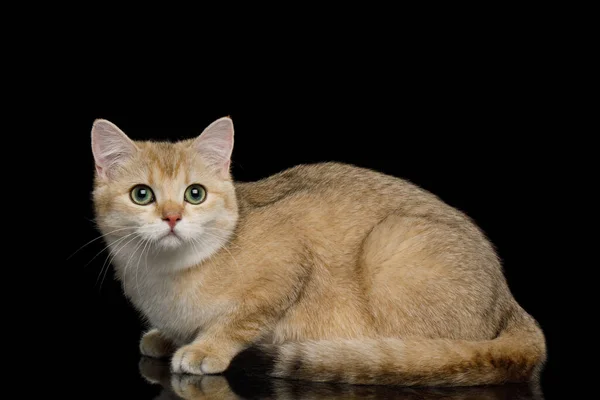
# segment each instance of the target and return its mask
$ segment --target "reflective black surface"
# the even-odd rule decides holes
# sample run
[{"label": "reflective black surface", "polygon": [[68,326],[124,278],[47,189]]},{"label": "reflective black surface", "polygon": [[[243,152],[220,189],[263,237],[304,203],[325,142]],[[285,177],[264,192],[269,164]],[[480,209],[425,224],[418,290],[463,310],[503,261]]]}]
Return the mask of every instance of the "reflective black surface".
[{"label": "reflective black surface", "polygon": [[257,376],[249,376],[240,371],[229,372],[224,375],[206,376],[174,375],[169,373],[168,363],[143,357],[139,363],[140,376],[157,389],[156,399],[314,399],[445,399],[449,400],[470,399],[508,399],[523,400],[544,398],[538,386],[523,384],[514,384],[490,387],[448,388],[404,388],[384,386],[362,386],[318,383],[278,379],[267,379]]}]

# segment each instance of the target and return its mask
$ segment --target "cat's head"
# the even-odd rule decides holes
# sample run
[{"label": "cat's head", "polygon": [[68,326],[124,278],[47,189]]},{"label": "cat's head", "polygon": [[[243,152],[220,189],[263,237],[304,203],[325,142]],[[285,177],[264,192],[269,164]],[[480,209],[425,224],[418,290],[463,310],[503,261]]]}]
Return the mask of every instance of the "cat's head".
[{"label": "cat's head", "polygon": [[233,230],[237,220],[238,212],[234,188],[229,170],[233,141],[233,124],[230,118],[221,118],[208,126],[197,138],[173,143],[144,141],[132,141],[115,124],[101,119],[94,122],[92,130],[92,147],[96,168],[95,185],[93,195],[97,223],[113,253],[123,250],[122,254],[136,254],[134,249],[165,253],[191,252],[197,256],[195,262],[209,256],[223,246]]}]

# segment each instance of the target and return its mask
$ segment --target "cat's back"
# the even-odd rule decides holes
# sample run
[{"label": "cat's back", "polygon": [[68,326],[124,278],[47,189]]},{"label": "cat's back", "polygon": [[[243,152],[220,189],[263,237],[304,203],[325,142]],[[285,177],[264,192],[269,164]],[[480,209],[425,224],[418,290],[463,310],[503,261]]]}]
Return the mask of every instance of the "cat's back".
[{"label": "cat's back", "polygon": [[283,224],[287,228],[303,228],[314,237],[316,231],[339,237],[349,234],[361,237],[378,223],[391,214],[427,220],[430,225],[452,226],[479,242],[486,241],[481,232],[467,215],[445,203],[437,196],[404,179],[354,165],[334,162],[298,165],[256,182],[236,183],[236,190],[240,212],[248,226],[260,226],[261,234],[268,234],[269,230]]},{"label": "cat's back", "polygon": [[296,166],[255,182],[236,182],[236,190],[242,203],[252,207],[265,207],[293,197],[311,196],[316,201],[351,201],[366,204],[372,201],[377,203],[381,206],[386,204],[388,199],[396,208],[400,201],[416,200],[439,203],[439,199],[406,180],[369,169],[349,164],[334,162],[304,164]]}]

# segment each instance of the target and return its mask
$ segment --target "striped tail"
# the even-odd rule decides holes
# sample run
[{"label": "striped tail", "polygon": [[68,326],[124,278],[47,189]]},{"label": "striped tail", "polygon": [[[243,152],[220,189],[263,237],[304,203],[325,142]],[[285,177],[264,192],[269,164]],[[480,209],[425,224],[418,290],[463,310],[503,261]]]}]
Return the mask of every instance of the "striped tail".
[{"label": "striped tail", "polygon": [[473,341],[441,339],[399,338],[342,340],[338,341],[329,340],[285,343],[281,345],[266,345],[263,349],[273,359],[270,375],[276,377],[324,382],[413,386],[464,386],[487,385],[515,382],[537,381],[546,357],[546,346],[543,333],[533,318],[524,312],[512,318],[497,338],[491,340]]}]

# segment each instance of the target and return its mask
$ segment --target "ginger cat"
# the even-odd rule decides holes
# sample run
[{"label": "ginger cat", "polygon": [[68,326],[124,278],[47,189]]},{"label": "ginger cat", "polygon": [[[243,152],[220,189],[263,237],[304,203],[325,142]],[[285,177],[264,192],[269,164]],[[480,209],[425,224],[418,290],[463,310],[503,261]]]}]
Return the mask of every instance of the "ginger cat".
[{"label": "ginger cat", "polygon": [[225,371],[236,354],[251,346],[258,346],[273,362],[267,371],[271,376],[318,381],[372,384],[465,386],[536,380],[546,358],[545,337],[535,320],[518,305],[510,292],[492,244],[468,217],[432,194],[404,180],[359,167],[337,163],[301,165],[256,182],[234,183],[229,171],[234,132],[232,119],[222,117],[208,126],[198,138],[175,143],[134,142],[109,120],[95,120],[92,130],[92,147],[96,168],[93,197],[97,222],[110,248],[116,272],[127,297],[152,327],[141,338],[140,353],[153,357],[170,357],[173,373],[212,374]]}]

